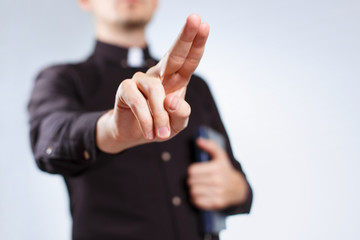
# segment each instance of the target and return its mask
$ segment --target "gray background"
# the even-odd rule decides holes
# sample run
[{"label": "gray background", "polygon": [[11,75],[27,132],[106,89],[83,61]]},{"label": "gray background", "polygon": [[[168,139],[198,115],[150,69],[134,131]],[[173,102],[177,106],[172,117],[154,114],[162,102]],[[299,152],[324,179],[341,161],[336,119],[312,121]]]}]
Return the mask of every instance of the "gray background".
[{"label": "gray background", "polygon": [[[213,91],[232,141],[235,154],[242,164],[254,189],[255,198],[250,216],[238,216],[230,218],[222,239],[360,239],[359,147],[360,53],[360,2],[356,0],[273,0],[233,1],[185,0],[181,1],[163,0],[148,32],[149,41],[153,54],[160,58],[172,43],[187,16],[191,13],[199,13],[211,26],[211,34],[204,58],[197,72],[207,79]],[[67,193],[61,177],[40,172],[33,161],[29,146],[26,105],[34,78],[40,69],[54,63],[81,60],[89,54],[94,44],[91,17],[77,7],[75,0],[60,1],[36,0],[20,1],[0,0],[0,101],[1,107],[0,130],[0,238],[13,240],[28,239],[46,240],[70,238],[70,219]]]}]

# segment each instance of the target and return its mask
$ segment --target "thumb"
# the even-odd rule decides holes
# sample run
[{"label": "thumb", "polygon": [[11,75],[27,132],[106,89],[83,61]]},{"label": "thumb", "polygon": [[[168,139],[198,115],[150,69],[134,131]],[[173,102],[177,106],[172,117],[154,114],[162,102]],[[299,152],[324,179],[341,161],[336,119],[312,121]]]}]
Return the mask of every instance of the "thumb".
[{"label": "thumb", "polygon": [[212,161],[228,161],[228,157],[227,154],[223,148],[213,140],[209,139],[202,138],[198,138],[196,141],[196,143],[200,149],[201,149],[210,154]]},{"label": "thumb", "polygon": [[178,133],[183,130],[187,126],[189,118],[191,112],[191,108],[189,104],[185,101],[183,97],[179,97],[176,93],[171,94],[167,95],[164,101],[164,106],[168,113],[170,120],[170,125],[172,133],[172,135]]}]

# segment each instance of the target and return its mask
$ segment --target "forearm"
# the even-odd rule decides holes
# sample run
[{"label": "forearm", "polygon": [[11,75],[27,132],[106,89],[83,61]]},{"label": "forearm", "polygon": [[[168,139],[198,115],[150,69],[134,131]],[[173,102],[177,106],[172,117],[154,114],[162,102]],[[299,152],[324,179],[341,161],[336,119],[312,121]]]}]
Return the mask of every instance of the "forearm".
[{"label": "forearm", "polygon": [[97,119],[101,114],[101,112],[90,112],[86,113],[74,112],[60,112],[60,111],[48,115],[44,117],[39,121],[32,121],[31,138],[32,146],[36,161],[40,169],[52,173],[59,173],[65,175],[74,175],[84,170],[92,164],[96,160],[95,127]]}]

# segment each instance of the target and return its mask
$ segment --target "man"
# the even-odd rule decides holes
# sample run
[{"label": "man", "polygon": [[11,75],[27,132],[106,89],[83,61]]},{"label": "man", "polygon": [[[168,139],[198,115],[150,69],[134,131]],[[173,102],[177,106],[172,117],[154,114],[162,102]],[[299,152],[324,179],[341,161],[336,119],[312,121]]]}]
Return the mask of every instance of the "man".
[{"label": "man", "polygon": [[80,6],[94,15],[97,42],[94,52],[85,62],[53,66],[42,71],[37,78],[29,104],[32,148],[38,165],[42,170],[63,175],[69,191],[71,211],[73,219],[73,239],[165,239],[194,240],[203,238],[198,210],[220,210],[227,214],[245,213],[250,211],[252,192],[239,164],[233,157],[228,139],[226,138],[227,147],[225,151],[214,142],[206,139],[197,139],[196,144],[211,155],[212,159],[209,163],[194,163],[192,144],[195,129],[201,125],[206,125],[227,136],[207,85],[199,78],[192,75],[201,59],[210,27],[196,15],[189,16],[177,40],[162,60],[157,64],[149,54],[145,38],[145,28],[157,8],[157,0],[79,0]]}]

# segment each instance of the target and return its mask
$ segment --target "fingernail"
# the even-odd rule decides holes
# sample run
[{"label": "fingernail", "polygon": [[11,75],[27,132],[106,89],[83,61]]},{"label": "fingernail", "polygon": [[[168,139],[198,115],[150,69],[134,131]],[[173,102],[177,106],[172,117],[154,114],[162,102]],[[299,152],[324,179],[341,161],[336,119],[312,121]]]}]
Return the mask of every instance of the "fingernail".
[{"label": "fingernail", "polygon": [[148,132],[146,136],[147,136],[147,138],[151,140],[152,138],[153,140],[154,136],[153,131],[149,131],[151,132]]},{"label": "fingernail", "polygon": [[169,107],[170,107],[170,110],[175,111],[177,110],[179,103],[179,97],[175,96],[173,96],[171,103]]},{"label": "fingernail", "polygon": [[162,127],[158,129],[158,136],[161,138],[167,138],[170,134],[169,128],[167,127]]}]

